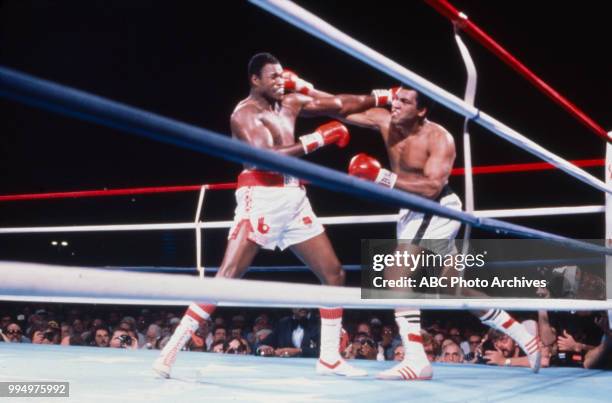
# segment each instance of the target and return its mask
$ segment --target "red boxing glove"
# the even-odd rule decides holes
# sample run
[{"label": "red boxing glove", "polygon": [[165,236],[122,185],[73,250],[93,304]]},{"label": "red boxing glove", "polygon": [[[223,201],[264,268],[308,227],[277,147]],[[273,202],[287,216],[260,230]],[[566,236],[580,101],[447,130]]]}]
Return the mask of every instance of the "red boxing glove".
[{"label": "red boxing glove", "polygon": [[303,146],[305,154],[309,154],[319,148],[334,143],[341,148],[345,147],[350,142],[350,136],[347,128],[339,122],[335,121],[331,121],[317,128],[315,132],[300,137],[299,139]]},{"label": "red boxing glove", "polygon": [[397,98],[397,94],[401,87],[394,87],[390,89],[378,89],[372,90],[371,94],[375,99],[375,106],[379,107],[391,105],[393,101]]},{"label": "red boxing glove", "polygon": [[351,175],[366,179],[390,188],[393,188],[397,179],[397,175],[392,172],[381,167],[380,163],[374,158],[364,153],[361,153],[354,156],[349,163],[348,173]]},{"label": "red boxing glove", "polygon": [[312,84],[300,78],[297,74],[290,70],[284,69],[282,75],[284,82],[284,89],[287,91],[294,91],[307,95],[315,88]]}]

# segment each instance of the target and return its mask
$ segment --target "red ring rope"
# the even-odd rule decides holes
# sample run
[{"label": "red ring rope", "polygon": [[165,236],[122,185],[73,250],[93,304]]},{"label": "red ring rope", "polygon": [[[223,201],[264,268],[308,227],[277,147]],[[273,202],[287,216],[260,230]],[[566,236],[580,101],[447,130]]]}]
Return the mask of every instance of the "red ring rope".
[{"label": "red ring rope", "polygon": [[[177,186],[151,187],[113,189],[61,192],[28,194],[6,195],[0,195],[0,202],[5,201],[40,200],[47,199],[83,198],[90,197],[121,196],[143,194],[166,193],[176,192],[199,191],[204,185],[207,190],[213,190],[236,189],[236,183],[218,183],[214,184]],[[543,162],[537,163],[509,164],[500,165],[480,166],[472,168],[473,175],[484,174],[539,171],[557,169],[552,164]],[[604,159],[586,159],[569,161],[575,165],[581,167],[592,167],[604,165]],[[463,175],[465,172],[465,168],[454,168],[450,174],[454,176]]]},{"label": "red ring rope", "polygon": [[579,108],[560,94],[530,70],[486,33],[473,23],[446,0],[425,0],[426,3],[452,22],[455,26],[464,31],[508,65],[529,82],[555,102],[561,106],[583,124],[596,134],[607,141],[612,141],[604,129]]}]

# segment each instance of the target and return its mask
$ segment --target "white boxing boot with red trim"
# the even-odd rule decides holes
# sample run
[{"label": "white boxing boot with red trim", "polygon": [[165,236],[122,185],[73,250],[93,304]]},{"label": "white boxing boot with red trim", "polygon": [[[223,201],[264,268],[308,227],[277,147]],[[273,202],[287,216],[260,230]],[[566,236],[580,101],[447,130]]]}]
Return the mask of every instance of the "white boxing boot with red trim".
[{"label": "white boxing boot with red trim", "polygon": [[176,359],[177,354],[188,342],[203,320],[207,320],[214,311],[217,306],[210,304],[200,304],[192,303],[181,320],[167,344],[162,350],[159,357],[155,361],[152,368],[159,375],[164,378],[170,378],[171,369]]},{"label": "white boxing boot with red trim", "polygon": [[316,365],[316,373],[322,375],[334,375],[352,377],[368,376],[366,371],[352,366],[345,361],[340,355],[339,350],[340,335],[342,326],[342,308],[320,308],[321,320],[321,336],[320,357]]},{"label": "white boxing boot with red trim", "polygon": [[524,325],[511,317],[506,311],[499,309],[491,309],[479,319],[485,324],[507,335],[517,342],[528,358],[530,366],[535,374],[539,371],[541,363],[541,350],[539,338],[537,334],[537,329],[534,329],[534,334],[530,333]]},{"label": "white boxing boot with red trim", "polygon": [[408,381],[419,380],[428,380],[432,378],[433,374],[433,369],[425,353],[422,342],[422,337],[420,333],[420,310],[396,310],[396,321],[405,351],[404,359],[400,363],[389,369],[381,372],[377,376],[378,379],[389,380],[404,380]]}]

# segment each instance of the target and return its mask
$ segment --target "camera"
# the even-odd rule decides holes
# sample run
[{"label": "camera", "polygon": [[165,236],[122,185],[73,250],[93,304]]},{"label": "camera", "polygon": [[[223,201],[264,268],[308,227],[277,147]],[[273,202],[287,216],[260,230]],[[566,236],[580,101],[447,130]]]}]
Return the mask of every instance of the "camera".
[{"label": "camera", "polygon": [[47,339],[49,341],[53,341],[54,337],[55,337],[55,333],[52,331],[45,331],[43,335],[45,339]]},{"label": "camera", "polygon": [[584,360],[584,354],[581,352],[564,351],[560,351],[551,357],[550,361],[551,365],[565,366],[574,367],[582,367]]},{"label": "camera", "polygon": [[362,345],[367,345],[371,347],[372,348],[376,348],[376,344],[373,339],[369,338],[366,338],[362,340]]},{"label": "camera", "polygon": [[131,336],[127,335],[119,335],[118,338],[122,347],[125,346],[131,346],[133,342],[133,340]]},{"label": "camera", "polygon": [[475,355],[476,358],[475,363],[478,364],[488,364],[488,362],[484,357],[484,356],[481,352],[477,352]]}]

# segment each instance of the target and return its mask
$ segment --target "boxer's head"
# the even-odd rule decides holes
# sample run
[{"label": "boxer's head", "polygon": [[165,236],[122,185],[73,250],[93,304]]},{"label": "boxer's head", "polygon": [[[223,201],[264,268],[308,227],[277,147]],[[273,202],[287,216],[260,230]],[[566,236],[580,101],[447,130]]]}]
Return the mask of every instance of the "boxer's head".
[{"label": "boxer's head", "polygon": [[407,124],[410,125],[417,121],[422,121],[426,116],[431,106],[431,101],[426,97],[420,94],[414,89],[402,87],[397,93],[395,98],[393,100],[391,110],[391,122],[397,125]]},{"label": "boxer's head", "polygon": [[251,58],[248,65],[248,74],[251,91],[256,93],[272,101],[277,101],[281,100],[284,93],[284,82],[282,76],[283,71],[279,61],[276,57],[268,53],[258,53]]}]

